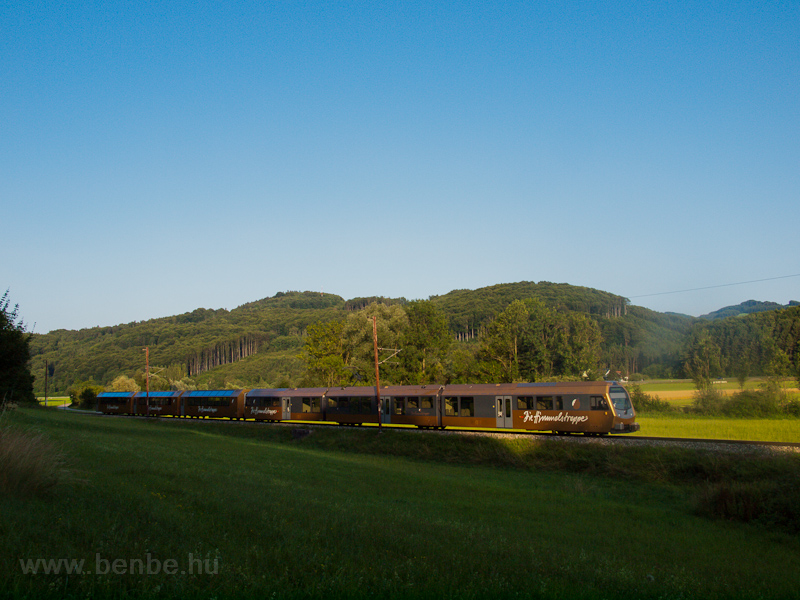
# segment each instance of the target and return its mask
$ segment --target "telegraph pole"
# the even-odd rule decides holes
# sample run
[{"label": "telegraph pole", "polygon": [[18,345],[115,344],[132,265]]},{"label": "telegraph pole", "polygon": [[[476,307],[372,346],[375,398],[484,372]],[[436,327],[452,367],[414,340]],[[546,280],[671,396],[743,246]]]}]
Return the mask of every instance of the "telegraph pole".
[{"label": "telegraph pole", "polygon": [[44,404],[46,408],[48,405],[48,362],[46,358],[45,360],[45,381]]},{"label": "telegraph pole", "polygon": [[373,322],[373,334],[374,348],[375,364],[376,386],[377,399],[378,421],[379,432],[382,432],[382,405],[380,393],[379,367],[378,356],[377,331],[376,316],[374,314],[372,318]]},{"label": "telegraph pole", "polygon": [[146,359],[145,381],[146,383],[146,416],[148,417],[150,416],[149,393],[149,347],[144,348]]}]

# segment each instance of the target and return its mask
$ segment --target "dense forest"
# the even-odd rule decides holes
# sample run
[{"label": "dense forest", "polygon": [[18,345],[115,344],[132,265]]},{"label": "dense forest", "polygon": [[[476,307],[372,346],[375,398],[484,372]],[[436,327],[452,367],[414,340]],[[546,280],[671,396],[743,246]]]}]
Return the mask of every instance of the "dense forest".
[{"label": "dense forest", "polygon": [[526,380],[531,381],[565,378],[619,378],[639,373],[648,377],[691,377],[698,354],[708,357],[707,367],[721,375],[797,374],[800,335],[800,306],[764,308],[767,303],[748,303],[724,309],[735,316],[698,319],[682,315],[660,313],[630,304],[626,298],[599,290],[549,282],[524,282],[457,291],[420,301],[375,297],[346,300],[336,295],[307,292],[286,292],[229,310],[198,309],[186,314],[140,322],[75,331],[59,330],[32,337],[30,345],[36,394],[44,393],[45,360],[50,368],[49,393],[63,394],[71,387],[89,382],[112,390],[144,385],[144,347],[149,347],[151,389],[197,389],[233,387],[275,387],[374,383],[372,316],[376,317],[382,364],[381,383],[436,383]]}]

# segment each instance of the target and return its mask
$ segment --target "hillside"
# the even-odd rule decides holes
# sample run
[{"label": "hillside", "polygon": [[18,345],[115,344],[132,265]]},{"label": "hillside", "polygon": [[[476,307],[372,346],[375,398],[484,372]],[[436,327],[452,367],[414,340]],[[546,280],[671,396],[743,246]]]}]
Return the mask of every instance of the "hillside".
[{"label": "hillside", "polygon": [[34,335],[31,344],[33,370],[36,377],[36,393],[43,393],[43,367],[45,359],[55,367],[50,389],[61,393],[75,382],[91,380],[105,386],[119,374],[130,376],[144,369],[143,347],[149,347],[151,364],[168,369],[171,380],[198,376],[220,367],[272,353],[298,348],[302,345],[301,335],[309,324],[334,318],[346,310],[342,297],[329,294],[289,292],[244,305],[230,311],[199,308],[189,313],[141,322],[78,330],[58,330],[42,335]]},{"label": "hillside", "polygon": [[[64,393],[71,384],[90,380],[105,387],[118,375],[141,378],[144,368],[144,346],[149,347],[152,372],[175,382],[208,387],[297,385],[306,367],[299,357],[308,325],[340,319],[376,301],[404,306],[406,299],[360,298],[346,300],[336,295],[313,292],[285,292],[240,306],[230,311],[199,308],[189,313],[146,321],[73,331],[59,330],[33,336],[31,345],[36,394],[44,392],[44,361],[55,368],[49,386],[50,393]],[[601,290],[547,282],[522,282],[490,286],[476,290],[456,290],[429,300],[447,318],[454,341],[471,349],[492,321],[515,300],[537,298],[550,308],[560,311],[584,314],[596,322],[602,334],[602,366],[623,373],[643,372],[651,376],[678,376],[682,368],[682,356],[689,334],[702,321],[682,315],[660,313],[629,304],[626,298]]]},{"label": "hillside", "polygon": [[762,312],[769,311],[796,306],[800,303],[792,301],[786,306],[773,302],[765,302],[753,300],[749,300],[736,305],[726,307],[699,317],[700,319],[711,320],[722,319],[731,317],[735,317]]}]

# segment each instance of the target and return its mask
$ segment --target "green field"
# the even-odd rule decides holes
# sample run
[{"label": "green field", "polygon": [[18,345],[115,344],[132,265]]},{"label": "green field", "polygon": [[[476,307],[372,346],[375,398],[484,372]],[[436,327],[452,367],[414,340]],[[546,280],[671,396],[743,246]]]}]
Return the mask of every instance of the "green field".
[{"label": "green field", "polygon": [[[56,407],[72,403],[69,397],[49,397],[47,401],[47,407]],[[44,397],[40,397],[36,400],[44,407]]]},{"label": "green field", "polygon": [[721,439],[796,443],[800,442],[800,419],[792,418],[756,419],[720,418],[686,415],[637,415],[637,421],[641,426],[640,435],[662,437]]},{"label": "green field", "polygon": [[[690,394],[694,393],[696,388],[692,380],[672,380],[668,381],[648,381],[641,383],[640,388],[647,393],[670,392],[686,392]],[[738,382],[734,379],[728,379],[715,382],[712,387],[721,390],[734,390],[738,391],[740,388]],[[758,379],[749,379],[745,384],[745,389],[757,389],[762,382]]]},{"label": "green field", "polygon": [[[142,420],[71,414],[56,410],[24,409],[3,417],[2,427],[42,432],[65,450],[72,478],[45,497],[21,498],[5,495],[0,520],[0,588],[7,597],[95,598],[108,597],[232,597],[633,598],[784,598],[796,595],[800,580],[800,537],[768,522],[738,523],[701,516],[697,506],[711,472],[740,473],[741,478],[757,477],[762,464],[679,451],[613,448],[537,440],[510,441],[424,433],[323,428],[302,439],[294,439],[289,427],[262,424]],[[41,558],[85,560],[82,574],[25,574],[19,562]],[[800,482],[800,460],[787,456],[763,464],[782,481]],[[145,574],[155,562],[176,567],[174,573]]]}]

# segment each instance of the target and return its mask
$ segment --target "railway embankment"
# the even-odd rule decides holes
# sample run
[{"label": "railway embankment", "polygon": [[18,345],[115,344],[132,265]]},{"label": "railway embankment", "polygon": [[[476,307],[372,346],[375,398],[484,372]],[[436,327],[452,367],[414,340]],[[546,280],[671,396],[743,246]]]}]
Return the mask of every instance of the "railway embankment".
[{"label": "railway embankment", "polygon": [[[6,596],[13,598],[159,597],[256,597],[325,598],[336,597],[435,598],[524,597],[551,598],[784,598],[796,593],[796,583],[785,574],[800,572],[800,545],[797,514],[800,466],[796,453],[761,454],[743,459],[739,454],[647,444],[609,443],[602,439],[461,435],[348,427],[318,427],[241,422],[91,416],[56,410],[21,409],[3,419],[1,426],[46,437],[63,456],[71,476],[40,494],[24,497],[2,490],[0,579]],[[83,572],[34,574],[34,566],[62,563],[84,564]],[[130,570],[156,562],[177,568],[147,575]],[[197,573],[199,563],[214,570]]]}]

